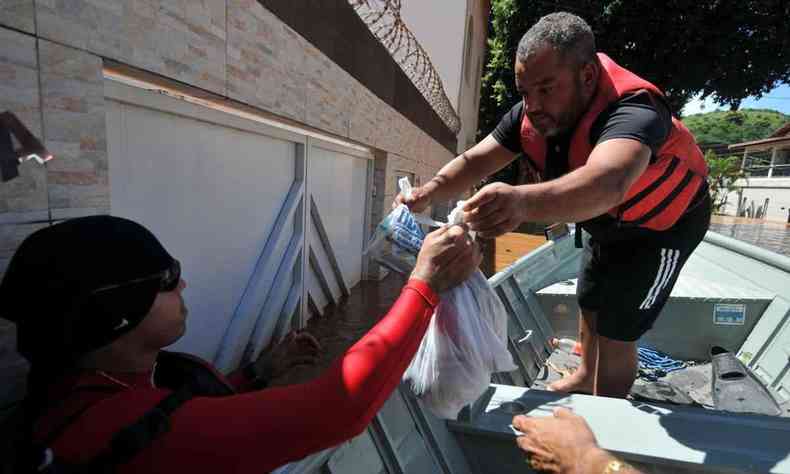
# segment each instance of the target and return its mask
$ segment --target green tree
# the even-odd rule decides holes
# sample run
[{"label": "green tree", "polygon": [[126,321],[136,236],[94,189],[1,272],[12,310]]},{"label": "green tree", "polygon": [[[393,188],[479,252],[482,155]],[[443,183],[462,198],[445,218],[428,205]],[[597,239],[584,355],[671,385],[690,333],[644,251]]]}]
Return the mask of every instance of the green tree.
[{"label": "green tree", "polygon": [[708,179],[712,201],[713,213],[720,213],[723,209],[728,194],[737,189],[735,185],[736,181],[740,179],[747,179],[746,175],[740,170],[740,159],[736,156],[718,156],[712,150],[708,150],[704,156],[709,168],[709,175]]},{"label": "green tree", "polygon": [[647,0],[580,0],[575,2],[543,0],[492,0],[486,67],[482,83],[479,136],[484,136],[494,128],[504,112],[519,99],[515,91],[512,64],[519,39],[543,15],[556,11],[569,11],[585,18],[594,30],[599,51],[605,52],[622,65],[662,88],[676,113],[695,95],[713,96],[716,102],[737,110],[743,98],[765,94],[780,83],[790,81],[790,4],[787,0],[669,0],[662,2]]},{"label": "green tree", "polygon": [[736,111],[717,111],[691,115],[683,118],[683,122],[693,133],[698,143],[703,144],[729,144],[738,143],[766,138],[782,126],[790,121],[790,116],[777,111],[757,109],[744,109]]}]

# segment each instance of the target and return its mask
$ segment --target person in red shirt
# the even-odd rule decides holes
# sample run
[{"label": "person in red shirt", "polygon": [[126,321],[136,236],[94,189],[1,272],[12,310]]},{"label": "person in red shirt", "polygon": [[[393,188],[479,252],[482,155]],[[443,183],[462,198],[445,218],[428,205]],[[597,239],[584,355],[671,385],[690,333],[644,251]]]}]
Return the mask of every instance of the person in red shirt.
[{"label": "person in red shirt", "polygon": [[307,335],[293,335],[269,357],[264,357],[227,379],[202,360],[161,350],[183,336],[188,313],[181,294],[187,283],[180,276],[180,266],[149,230],[134,222],[113,216],[93,216],[66,221],[33,233],[20,246],[11,261],[0,287],[4,317],[18,325],[18,351],[32,363],[24,412],[36,447],[45,446],[41,462],[77,468],[78,472],[264,472],[350,439],[363,431],[398,384],[419,345],[442,292],[462,282],[479,266],[481,256],[475,244],[461,226],[444,227],[427,235],[414,270],[390,311],[363,337],[334,362],[322,375],[305,384],[256,390],[261,374],[314,356],[318,345]]}]

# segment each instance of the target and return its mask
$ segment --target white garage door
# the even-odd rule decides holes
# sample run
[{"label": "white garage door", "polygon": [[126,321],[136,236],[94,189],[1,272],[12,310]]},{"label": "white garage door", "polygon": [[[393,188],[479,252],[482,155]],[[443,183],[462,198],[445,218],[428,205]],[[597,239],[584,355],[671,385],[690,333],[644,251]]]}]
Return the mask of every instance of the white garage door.
[{"label": "white garage door", "polygon": [[309,175],[308,186],[310,197],[309,238],[310,250],[309,256],[308,289],[315,311],[322,312],[327,304],[337,303],[361,278],[363,241],[364,233],[358,231],[365,228],[365,191],[367,184],[368,162],[338,151],[316,144],[310,147],[308,171]]},{"label": "white garage door", "polygon": [[343,153],[343,147],[333,143],[318,149],[319,140],[158,93],[107,80],[106,85],[108,138],[112,214],[139,221],[151,229],[181,263],[187,286],[184,296],[190,311],[187,334],[173,347],[214,361],[225,371],[238,365],[246,350],[249,357],[293,324],[303,323],[309,299],[319,309],[338,298],[359,281],[362,270],[361,252],[366,210],[368,160],[358,158],[359,150]]}]

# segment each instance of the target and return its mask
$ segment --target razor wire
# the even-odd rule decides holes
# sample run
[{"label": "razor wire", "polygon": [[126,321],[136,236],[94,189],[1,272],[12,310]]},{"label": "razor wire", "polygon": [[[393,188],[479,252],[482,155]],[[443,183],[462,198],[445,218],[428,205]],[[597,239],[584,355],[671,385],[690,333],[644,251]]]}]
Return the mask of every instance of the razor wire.
[{"label": "razor wire", "polygon": [[428,55],[402,20],[400,13],[401,7],[401,0],[348,0],[351,5],[373,34],[388,50],[394,59],[449,129],[456,135],[461,126],[459,117],[449,101],[440,78]]}]

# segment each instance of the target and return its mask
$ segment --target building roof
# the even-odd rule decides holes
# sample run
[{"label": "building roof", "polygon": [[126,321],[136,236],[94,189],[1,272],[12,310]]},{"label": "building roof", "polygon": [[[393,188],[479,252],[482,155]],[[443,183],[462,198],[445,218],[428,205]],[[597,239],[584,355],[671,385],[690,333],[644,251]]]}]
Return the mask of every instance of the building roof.
[{"label": "building roof", "polygon": [[729,150],[738,149],[744,149],[744,148],[757,150],[770,149],[778,145],[783,149],[790,146],[790,122],[787,122],[776,130],[768,138],[752,141],[732,144],[727,147]]},{"label": "building roof", "polygon": [[775,138],[787,136],[790,136],[790,122],[788,122],[782,126],[778,129],[771,135],[770,134],[769,138]]},{"label": "building roof", "polygon": [[737,149],[745,149],[745,148],[757,150],[770,149],[778,146],[782,149],[786,148],[790,148],[790,133],[789,135],[752,141],[733,144],[728,146],[728,149],[732,150]]}]

